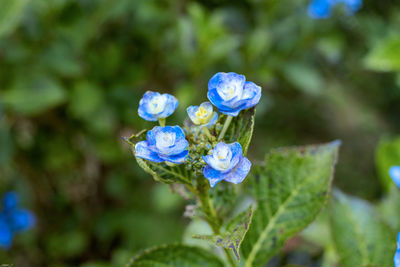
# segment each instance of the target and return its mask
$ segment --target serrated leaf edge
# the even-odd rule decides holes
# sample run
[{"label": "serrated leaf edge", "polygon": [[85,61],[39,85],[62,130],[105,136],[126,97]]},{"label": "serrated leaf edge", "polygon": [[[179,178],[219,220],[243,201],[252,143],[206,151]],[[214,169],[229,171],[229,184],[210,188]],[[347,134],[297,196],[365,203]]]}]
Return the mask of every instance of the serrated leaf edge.
[{"label": "serrated leaf edge", "polygon": [[[291,193],[289,197],[285,200],[284,205],[280,206],[278,210],[274,215],[267,227],[263,230],[255,245],[253,247],[247,259],[245,267],[251,267],[254,260],[261,247],[262,243],[263,242],[259,240],[264,240],[269,231],[271,230],[273,225],[275,224],[279,214],[282,212],[282,206],[286,206],[289,199],[292,199],[294,193]],[[282,149],[287,150],[298,149],[302,149],[307,150],[307,148],[313,147],[317,148],[321,146],[328,145],[333,149],[338,148],[341,144],[341,140],[336,140],[329,143],[315,145],[303,146],[294,146],[282,148],[278,148],[273,150],[267,154],[274,153],[275,151],[282,152]],[[338,156],[338,150],[336,150],[333,161],[331,167],[331,176],[329,179],[328,196],[331,189],[331,185],[333,180],[334,174],[334,166],[336,165]],[[292,192],[298,192],[304,184],[304,183],[310,179],[306,179]],[[325,207],[329,197],[326,197],[321,207],[321,211]],[[298,230],[298,232],[307,227],[307,225],[302,228]],[[317,213],[314,218],[311,222],[317,217],[319,213]],[[266,163],[264,160],[264,164]]]}]

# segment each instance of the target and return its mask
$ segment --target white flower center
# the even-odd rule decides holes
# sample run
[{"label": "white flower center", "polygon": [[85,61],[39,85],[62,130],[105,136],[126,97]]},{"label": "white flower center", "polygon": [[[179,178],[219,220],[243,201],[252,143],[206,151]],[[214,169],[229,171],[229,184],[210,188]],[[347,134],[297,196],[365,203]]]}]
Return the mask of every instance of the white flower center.
[{"label": "white flower center", "polygon": [[236,82],[230,82],[218,90],[220,94],[221,97],[226,101],[228,101],[232,99],[237,96],[239,96],[242,94],[243,88],[241,88],[240,84]]},{"label": "white flower center", "polygon": [[158,96],[154,96],[149,102],[149,112],[153,114],[157,114],[161,112],[165,109],[166,101],[166,97],[162,96],[164,95],[160,95]]},{"label": "white flower center", "polygon": [[232,155],[232,154],[228,146],[225,145],[225,146],[220,147],[219,149],[215,149],[213,153],[213,157],[214,157],[216,164],[217,162],[218,167],[224,170],[229,168],[230,162]]},{"label": "white flower center", "polygon": [[175,144],[176,134],[172,132],[167,132],[165,133],[161,132],[156,135],[156,147],[160,149],[166,148],[174,145]]}]

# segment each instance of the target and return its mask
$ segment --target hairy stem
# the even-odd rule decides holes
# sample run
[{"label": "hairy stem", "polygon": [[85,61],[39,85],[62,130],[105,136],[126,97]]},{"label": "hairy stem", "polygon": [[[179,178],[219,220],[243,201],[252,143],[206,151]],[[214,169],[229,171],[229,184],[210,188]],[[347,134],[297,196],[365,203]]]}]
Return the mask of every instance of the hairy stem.
[{"label": "hairy stem", "polygon": [[223,126],[223,128],[218,138],[218,140],[224,139],[223,138],[224,136],[233,118],[233,117],[228,115]]},{"label": "hairy stem", "polygon": [[[220,233],[221,223],[218,217],[217,216],[215,209],[211,200],[209,196],[208,189],[209,191],[209,185],[206,179],[202,177],[201,176],[198,180],[197,188],[197,193],[200,203],[201,208],[204,213],[206,216],[207,223],[210,225],[215,235],[221,234]],[[229,262],[232,267],[236,267],[237,266],[233,258],[232,259],[232,255],[228,249],[224,248],[225,255]]]}]

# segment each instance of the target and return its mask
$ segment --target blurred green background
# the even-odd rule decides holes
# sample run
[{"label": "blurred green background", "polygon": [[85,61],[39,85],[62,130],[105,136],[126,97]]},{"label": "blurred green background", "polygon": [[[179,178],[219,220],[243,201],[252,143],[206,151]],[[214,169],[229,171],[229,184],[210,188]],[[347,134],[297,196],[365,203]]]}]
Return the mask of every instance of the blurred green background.
[{"label": "blurred green background", "polygon": [[324,142],[340,138],[343,142],[334,182],[343,191],[374,201],[382,196],[384,188],[379,181],[375,165],[375,150],[381,138],[390,138],[400,130],[400,4],[396,0],[365,1],[362,9],[353,16],[347,16],[340,6],[329,20],[313,20],[307,16],[308,0],[0,0],[0,193],[13,189],[21,194],[23,205],[33,210],[39,219],[35,229],[24,234],[17,235],[10,250],[0,252],[0,263],[12,263],[16,266],[122,266],[138,251],[149,246],[181,241],[184,228],[190,220],[182,216],[187,203],[163,185],[157,184],[139,168],[121,137],[155,125],[137,116],[138,101],[146,90],[172,93],[180,100],[178,109],[168,122],[181,125],[186,116],[186,106],[206,101],[207,83],[212,75],[220,71],[240,73],[263,87],[263,95],[257,110],[255,135],[248,154],[251,159],[260,159],[272,147]]}]

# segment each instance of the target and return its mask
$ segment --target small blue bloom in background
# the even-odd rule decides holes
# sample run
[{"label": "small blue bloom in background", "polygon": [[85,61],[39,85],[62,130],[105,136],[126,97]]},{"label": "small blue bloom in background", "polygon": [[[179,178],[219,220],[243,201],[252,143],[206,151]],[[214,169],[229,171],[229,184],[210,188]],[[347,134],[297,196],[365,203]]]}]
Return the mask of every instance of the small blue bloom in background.
[{"label": "small blue bloom in background", "polygon": [[243,157],[243,153],[241,145],[237,142],[229,144],[226,144],[220,141],[214,148],[211,155],[202,156],[207,165],[203,168],[203,175],[209,180],[211,187],[213,187],[222,180],[236,184],[242,182],[247,175],[250,170],[251,166],[251,162],[245,157]]},{"label": "small blue bloom in background", "polygon": [[252,82],[246,81],[245,76],[231,72],[229,73],[219,72],[211,78],[208,84],[208,98],[214,106],[216,106],[221,113],[232,116],[237,116],[241,110],[250,108],[258,104],[261,96],[261,88]]},{"label": "small blue bloom in background", "polygon": [[18,195],[14,192],[8,192],[3,196],[2,203],[2,209],[0,212],[0,248],[7,249],[11,246],[13,237],[15,233],[27,230],[34,226],[36,220],[34,215],[29,210],[18,208]]},{"label": "small blue bloom in background", "polygon": [[397,238],[397,247],[396,252],[394,256],[394,261],[395,267],[400,267],[400,233],[399,231]]},{"label": "small blue bloom in background", "polygon": [[165,126],[167,127],[156,126],[151,130],[147,132],[147,141],[143,141],[139,142],[135,145],[135,156],[154,162],[168,162],[175,163],[179,164],[184,162],[188,154],[187,148],[189,143],[185,138],[185,135],[182,129],[178,126]]},{"label": "small blue bloom in background", "polygon": [[155,92],[147,91],[143,96],[139,103],[139,107],[138,112],[139,116],[144,119],[150,121],[157,121],[158,119],[162,119],[167,117],[171,115],[176,109],[178,105],[178,100],[173,96],[169,94],[162,94]]},{"label": "small blue bloom in background", "polygon": [[336,0],[312,0],[308,6],[308,13],[311,18],[318,19],[329,18],[331,15],[331,9],[332,3]]},{"label": "small blue bloom in background", "polygon": [[394,182],[399,188],[400,186],[400,166],[392,166],[389,170],[389,174]]},{"label": "small blue bloom in background", "polygon": [[212,125],[215,124],[218,118],[218,114],[215,112],[213,110],[212,104],[209,102],[205,102],[198,106],[189,106],[187,109],[188,116],[195,125],[199,125],[202,127],[207,127]]},{"label": "small blue bloom in background", "polygon": [[347,13],[351,15],[358,11],[362,6],[362,0],[312,0],[308,6],[308,13],[310,17],[316,19],[320,19],[329,18],[331,15],[332,8],[337,5],[342,3],[345,5],[345,9]]}]

